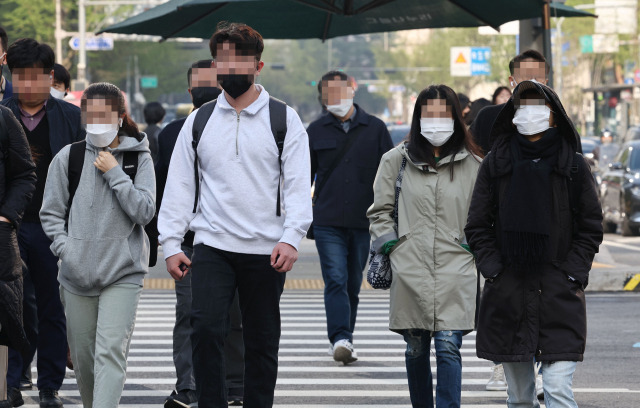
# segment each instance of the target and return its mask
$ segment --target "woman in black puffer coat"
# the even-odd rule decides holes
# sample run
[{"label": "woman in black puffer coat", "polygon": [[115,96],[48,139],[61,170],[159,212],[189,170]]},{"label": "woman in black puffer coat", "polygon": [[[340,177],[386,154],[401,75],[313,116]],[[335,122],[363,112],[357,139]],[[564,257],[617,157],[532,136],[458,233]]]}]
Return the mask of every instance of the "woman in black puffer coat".
[{"label": "woman in black puffer coat", "polygon": [[538,82],[522,81],[497,118],[492,131],[493,147],[482,163],[474,190],[465,233],[471,248],[477,256],[477,269],[486,279],[479,311],[476,346],[479,357],[504,363],[510,405],[536,407],[534,360],[541,363],[546,402],[563,407],[574,407],[571,381],[577,362],[582,361],[586,339],[586,310],[584,293],[593,259],[603,238],[601,208],[589,167],[582,156],[579,136],[554,91]]}]

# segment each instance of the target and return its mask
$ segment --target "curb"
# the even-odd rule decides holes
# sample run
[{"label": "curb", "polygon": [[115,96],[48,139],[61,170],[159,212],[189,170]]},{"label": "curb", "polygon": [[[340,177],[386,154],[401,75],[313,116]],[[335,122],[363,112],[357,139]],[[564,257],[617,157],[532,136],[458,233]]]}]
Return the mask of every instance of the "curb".
[{"label": "curb", "polygon": [[[324,284],[323,280],[317,279],[287,279],[285,282],[285,289],[290,290],[315,290],[324,289]],[[175,290],[175,280],[168,278],[148,278],[144,280],[144,284],[143,289],[158,290]],[[364,280],[361,287],[362,290],[373,290],[371,286]]]}]

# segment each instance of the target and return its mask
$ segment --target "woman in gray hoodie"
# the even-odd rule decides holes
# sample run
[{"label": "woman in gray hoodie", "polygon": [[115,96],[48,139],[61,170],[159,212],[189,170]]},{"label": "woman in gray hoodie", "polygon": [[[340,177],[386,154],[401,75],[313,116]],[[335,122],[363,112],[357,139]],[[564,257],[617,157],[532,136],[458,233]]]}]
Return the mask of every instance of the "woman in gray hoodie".
[{"label": "woman in gray hoodie", "polygon": [[[84,407],[110,408],[118,406],[126,377],[126,361],[144,276],[148,272],[149,242],[143,228],[155,214],[155,176],[147,138],[126,114],[124,97],[116,86],[106,83],[89,85],[81,99],[82,117],[87,133],[86,141],[63,148],[52,161],[46,183],[43,204],[40,214],[44,231],[52,241],[51,250],[61,261],[58,278],[67,321],[67,335],[77,381]],[[131,174],[132,162],[128,161],[126,173],[123,164],[124,156],[137,158],[137,170]],[[73,176],[75,168],[82,169],[76,184],[70,181],[78,178]],[[81,154],[72,154],[80,147],[84,152],[84,161]],[[70,185],[77,185],[76,193],[70,192]]]}]

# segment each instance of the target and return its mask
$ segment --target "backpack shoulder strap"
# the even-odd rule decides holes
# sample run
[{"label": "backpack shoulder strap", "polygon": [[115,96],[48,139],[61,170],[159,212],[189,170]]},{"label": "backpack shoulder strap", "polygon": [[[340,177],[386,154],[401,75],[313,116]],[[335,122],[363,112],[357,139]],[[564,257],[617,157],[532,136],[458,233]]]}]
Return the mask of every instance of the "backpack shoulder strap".
[{"label": "backpack shoulder strap", "polygon": [[195,157],[194,158],[194,173],[196,190],[194,202],[193,213],[196,212],[200,190],[200,185],[198,167],[198,153],[197,148],[204,129],[215,108],[217,100],[217,99],[204,104],[198,109],[192,127],[192,146],[194,150]]},{"label": "backpack shoulder strap", "polygon": [[134,151],[125,151],[123,154],[123,169],[126,174],[130,177],[132,181],[135,181],[135,177],[137,173],[138,165],[138,152]]},{"label": "backpack shoulder strap", "polygon": [[68,209],[70,209],[74,197],[79,184],[83,166],[86,147],[86,142],[85,140],[73,143],[70,146],[68,169],[68,186],[69,192]]},{"label": "backpack shoulder strap", "polygon": [[278,185],[277,202],[276,215],[281,216],[281,190],[282,172],[282,156],[287,129],[286,103],[276,98],[270,97],[269,102],[269,111],[271,128],[278,150],[278,155],[280,174]]}]

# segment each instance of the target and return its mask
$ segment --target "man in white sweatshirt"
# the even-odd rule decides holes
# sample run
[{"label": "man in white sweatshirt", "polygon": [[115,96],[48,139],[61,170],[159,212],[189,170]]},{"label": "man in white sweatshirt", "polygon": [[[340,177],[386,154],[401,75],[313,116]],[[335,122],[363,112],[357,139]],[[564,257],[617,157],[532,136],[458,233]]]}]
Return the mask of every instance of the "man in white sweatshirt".
[{"label": "man in white sweatshirt", "polygon": [[[187,273],[192,273],[192,342],[196,391],[200,408],[227,407],[224,359],[224,343],[229,327],[229,309],[237,287],[242,312],[245,347],[245,405],[253,407],[271,407],[276,383],[280,325],[279,302],[286,276],[297,259],[297,249],[312,219],[310,195],[310,160],[307,134],[296,112],[286,106],[286,133],[280,165],[277,146],[271,128],[268,93],[263,87],[254,83],[264,64],[260,59],[264,46],[261,34],[243,24],[219,24],[210,41],[210,49],[218,75],[218,82],[223,90],[197,144],[199,197],[196,197],[195,158],[192,131],[197,110],[188,117],[179,135],[171,160],[158,225],[168,270],[174,279],[180,279]],[[182,251],[180,245],[187,229],[195,232],[192,262]]]}]

